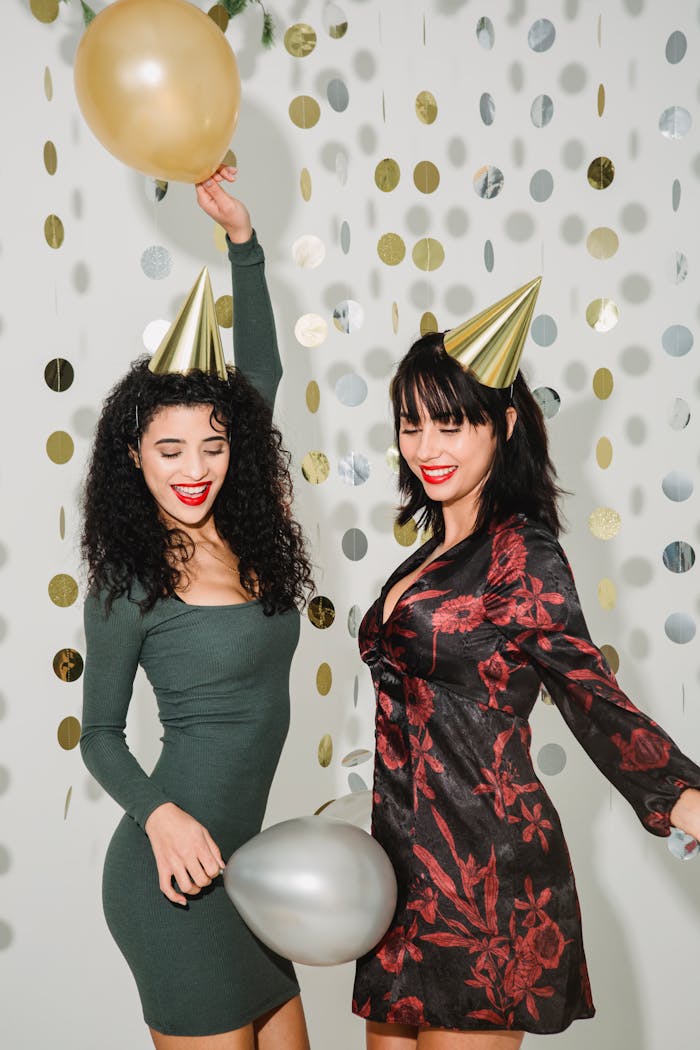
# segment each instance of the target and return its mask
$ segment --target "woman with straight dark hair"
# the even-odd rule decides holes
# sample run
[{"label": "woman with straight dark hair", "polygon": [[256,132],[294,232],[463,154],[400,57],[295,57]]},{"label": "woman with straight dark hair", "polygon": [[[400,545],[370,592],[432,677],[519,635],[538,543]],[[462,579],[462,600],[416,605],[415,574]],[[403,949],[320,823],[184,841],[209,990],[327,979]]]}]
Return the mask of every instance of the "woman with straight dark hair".
[{"label": "woman with straight dark hair", "polygon": [[[264,946],[250,933],[226,894],[220,873],[228,856],[260,830],[272,780],[289,725],[289,670],[300,632],[299,611],[310,588],[310,569],[300,528],[291,516],[291,483],[280,435],[272,423],[272,407],[282,371],[261,252],[246,207],[221,189],[220,178],[235,179],[227,167],[196,188],[199,205],[226,230],[233,280],[235,369],[224,362],[208,277],[204,271],[154,357],[137,359],[107,397],[97,427],[85,490],[83,549],[89,572],[85,622],[87,646],[81,750],[88,769],[125,811],[108,847],[103,876],[103,904],[108,926],[136,979],[145,1020],[158,1050],[309,1050],[305,1022],[293,965]],[[144,668],[156,695],[163,731],[161,755],[149,775],[127,748],[124,732],[137,666]]]},{"label": "woman with straight dark hair", "polygon": [[518,1050],[525,1032],[555,1033],[594,1013],[584,954],[579,909],[570,859],[557,814],[532,765],[528,719],[542,684],[593,761],[630,802],[648,831],[668,836],[671,826],[700,837],[700,768],[681,753],[670,738],[626,697],[589,635],[567,560],[559,544],[559,496],[542,414],[518,367],[540,282],[535,280],[452,332],[421,337],[402,360],[391,385],[402,501],[397,521],[403,525],[413,518],[433,535],[393,572],[362,622],[359,638],[362,658],[371,668],[377,699],[372,831],[395,865],[399,893],[394,923],[377,947],[358,962],[352,1010],[367,1020],[367,1050]]}]

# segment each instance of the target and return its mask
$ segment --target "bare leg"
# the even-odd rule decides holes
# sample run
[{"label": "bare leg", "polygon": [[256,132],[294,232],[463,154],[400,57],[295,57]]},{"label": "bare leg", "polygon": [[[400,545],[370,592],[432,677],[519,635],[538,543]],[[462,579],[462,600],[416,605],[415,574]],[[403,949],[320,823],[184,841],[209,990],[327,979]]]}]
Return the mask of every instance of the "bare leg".
[{"label": "bare leg", "polygon": [[255,1041],[255,1050],[309,1050],[309,1041],[301,998],[297,996],[254,1021]]},{"label": "bare leg", "polygon": [[410,1026],[367,1022],[367,1050],[519,1050],[525,1033],[508,1031],[482,1032],[473,1032],[438,1029],[420,1029]]},{"label": "bare leg", "polygon": [[416,1050],[418,1029],[413,1026],[398,1024],[390,1024],[368,1021],[366,1027],[366,1050]]},{"label": "bare leg", "polygon": [[253,1025],[249,1024],[242,1028],[225,1033],[209,1036],[198,1036],[194,1037],[165,1035],[149,1029],[156,1050],[255,1050]]},{"label": "bare leg", "polygon": [[467,1032],[439,1029],[425,1029],[420,1032],[417,1042],[417,1050],[519,1050],[524,1037],[524,1033],[511,1031]]}]

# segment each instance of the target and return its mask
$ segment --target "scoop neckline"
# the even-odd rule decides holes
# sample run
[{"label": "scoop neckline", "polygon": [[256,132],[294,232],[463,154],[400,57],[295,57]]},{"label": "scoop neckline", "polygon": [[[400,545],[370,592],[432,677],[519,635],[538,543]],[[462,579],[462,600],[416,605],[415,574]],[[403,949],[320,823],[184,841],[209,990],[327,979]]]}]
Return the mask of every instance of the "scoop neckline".
[{"label": "scoop neckline", "polygon": [[199,609],[235,609],[260,604],[260,598],[252,598],[246,601],[234,603],[226,603],[204,604],[188,602],[176,594],[172,594],[171,599],[188,608]]}]

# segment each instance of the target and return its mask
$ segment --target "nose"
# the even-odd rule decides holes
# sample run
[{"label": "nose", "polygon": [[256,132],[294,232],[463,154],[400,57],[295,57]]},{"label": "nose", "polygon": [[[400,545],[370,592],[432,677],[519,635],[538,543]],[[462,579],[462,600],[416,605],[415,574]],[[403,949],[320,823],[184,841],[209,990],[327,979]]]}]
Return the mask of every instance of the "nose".
[{"label": "nose", "polygon": [[421,462],[426,462],[438,456],[442,452],[441,444],[439,440],[440,435],[438,430],[430,424],[422,426],[417,449],[417,457]]},{"label": "nose", "polygon": [[203,453],[198,450],[193,449],[184,454],[181,466],[184,475],[194,481],[198,481],[205,477],[208,471],[208,464],[206,458]]}]

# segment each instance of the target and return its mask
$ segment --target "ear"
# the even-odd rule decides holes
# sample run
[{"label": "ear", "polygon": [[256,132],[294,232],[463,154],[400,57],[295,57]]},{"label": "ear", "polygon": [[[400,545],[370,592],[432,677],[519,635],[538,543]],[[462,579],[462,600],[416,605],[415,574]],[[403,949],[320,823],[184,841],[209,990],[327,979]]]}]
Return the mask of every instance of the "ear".
[{"label": "ear", "polygon": [[135,449],[129,445],[128,451],[129,455],[137,469],[141,469],[141,462],[139,452]]},{"label": "ear", "polygon": [[506,421],[506,436],[507,440],[510,440],[517,421],[517,411],[512,405],[507,408],[505,413]]}]

